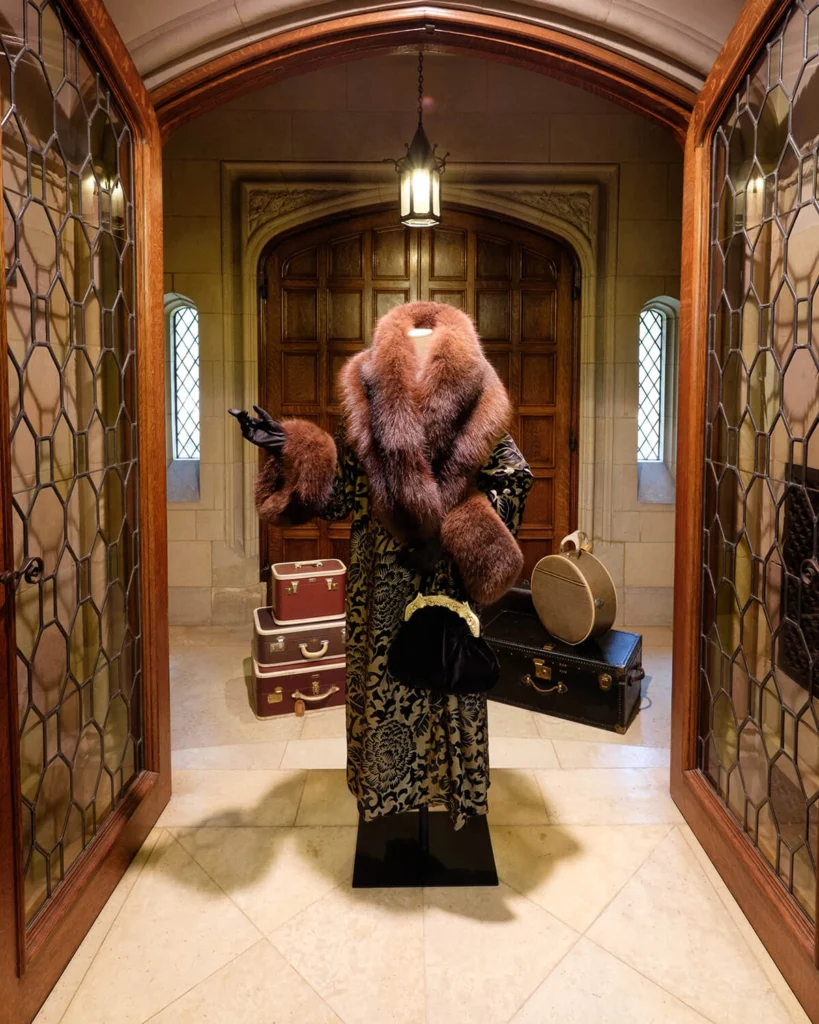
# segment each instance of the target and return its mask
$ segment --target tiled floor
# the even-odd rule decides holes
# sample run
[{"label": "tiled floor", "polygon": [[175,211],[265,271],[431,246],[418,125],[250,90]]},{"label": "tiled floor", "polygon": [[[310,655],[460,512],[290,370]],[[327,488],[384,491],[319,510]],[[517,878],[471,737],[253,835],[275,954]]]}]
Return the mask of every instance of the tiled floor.
[{"label": "tiled floor", "polygon": [[135,1024],[148,1020],[165,1024],[424,1024],[705,1024],[773,1024],[808,1021],[667,794],[670,699],[670,634],[646,629],[644,708],[625,738],[494,704],[490,714],[490,751],[493,768],[490,825],[501,884],[497,889],[351,890],[350,883],[357,811],[344,783],[343,711],[327,710],[302,719],[258,722],[249,709],[244,668],[248,640],[242,632],[225,631],[204,651],[204,630],[173,630],[172,697],[175,796],[37,1018],[38,1024]]}]

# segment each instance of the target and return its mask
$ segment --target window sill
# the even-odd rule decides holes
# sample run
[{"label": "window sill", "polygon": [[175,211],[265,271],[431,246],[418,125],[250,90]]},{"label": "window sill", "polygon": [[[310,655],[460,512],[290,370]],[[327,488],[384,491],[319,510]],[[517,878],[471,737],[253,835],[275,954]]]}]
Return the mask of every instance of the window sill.
[{"label": "window sill", "polygon": [[640,503],[651,504],[674,505],[676,501],[676,489],[675,482],[665,464],[661,462],[638,462],[638,499]]},{"label": "window sill", "polygon": [[169,504],[182,503],[196,503],[200,501],[200,465],[199,460],[173,460],[168,464],[167,475],[167,500]]}]

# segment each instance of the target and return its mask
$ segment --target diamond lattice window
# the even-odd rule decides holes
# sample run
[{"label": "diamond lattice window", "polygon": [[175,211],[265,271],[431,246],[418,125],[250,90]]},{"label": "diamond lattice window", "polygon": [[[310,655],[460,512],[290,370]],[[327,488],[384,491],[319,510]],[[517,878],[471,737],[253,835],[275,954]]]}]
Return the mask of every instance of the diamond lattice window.
[{"label": "diamond lattice window", "polygon": [[193,460],[200,458],[199,324],[198,311],[191,307],[184,307],[174,312],[172,320],[174,414],[174,459]]},{"label": "diamond lattice window", "polygon": [[663,456],[663,414],[664,390],[663,385],[666,329],[666,316],[658,310],[647,309],[642,311],[639,324],[638,389],[638,460],[643,461],[661,461]]}]

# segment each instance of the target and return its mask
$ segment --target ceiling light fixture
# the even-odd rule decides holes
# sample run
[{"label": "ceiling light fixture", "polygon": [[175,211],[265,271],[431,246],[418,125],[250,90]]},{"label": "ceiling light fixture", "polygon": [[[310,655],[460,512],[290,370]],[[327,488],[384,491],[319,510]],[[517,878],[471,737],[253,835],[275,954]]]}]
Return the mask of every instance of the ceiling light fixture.
[{"label": "ceiling light fixture", "polygon": [[399,205],[401,222],[408,227],[428,227],[437,225],[441,219],[441,189],[440,180],[445,170],[448,153],[441,157],[435,155],[437,146],[431,146],[423,127],[423,50],[418,58],[418,123],[412,142],[406,145],[406,155],[397,160],[391,160],[399,176]]}]

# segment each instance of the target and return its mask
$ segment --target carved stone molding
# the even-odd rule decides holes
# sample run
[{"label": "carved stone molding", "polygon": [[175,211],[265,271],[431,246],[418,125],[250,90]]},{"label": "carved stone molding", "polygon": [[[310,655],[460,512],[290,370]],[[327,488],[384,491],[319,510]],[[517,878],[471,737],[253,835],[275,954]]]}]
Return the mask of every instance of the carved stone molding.
[{"label": "carved stone molding", "polygon": [[323,187],[267,188],[253,188],[248,193],[248,235],[252,234],[258,227],[265,223],[304,207],[331,197],[338,197],[350,190],[343,186],[327,186]]},{"label": "carved stone molding", "polygon": [[526,189],[493,189],[491,194],[496,196],[501,195],[518,203],[537,209],[574,225],[588,238],[592,238],[592,196],[590,191],[559,191],[547,188],[538,190]]}]

